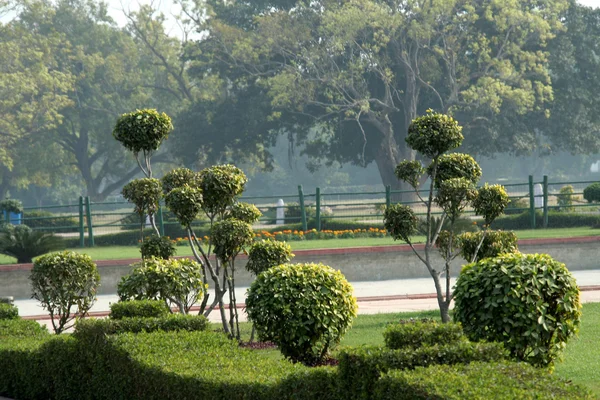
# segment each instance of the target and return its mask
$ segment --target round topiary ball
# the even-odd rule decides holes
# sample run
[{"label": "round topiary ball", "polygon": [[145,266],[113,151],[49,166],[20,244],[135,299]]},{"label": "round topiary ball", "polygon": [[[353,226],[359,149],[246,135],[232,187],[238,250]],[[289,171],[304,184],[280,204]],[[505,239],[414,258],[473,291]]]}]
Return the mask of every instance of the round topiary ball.
[{"label": "round topiary ball", "polygon": [[293,361],[311,365],[318,363],[326,357],[330,349],[340,341],[344,333],[349,329],[357,311],[357,305],[352,286],[348,283],[342,273],[322,264],[284,264],[272,268],[260,274],[250,287],[246,302],[247,312],[254,325],[261,340],[272,341],[278,346],[283,355]]},{"label": "round topiary ball", "polygon": [[591,184],[584,189],[583,194],[584,199],[589,203],[594,202],[600,202],[600,182],[596,182]]},{"label": "round topiary ball", "polygon": [[514,358],[539,366],[551,365],[565,347],[567,340],[577,332],[580,324],[581,308],[579,297],[579,289],[574,278],[564,265],[545,254],[506,253],[494,258],[488,258],[465,266],[457,281],[454,292],[454,319],[462,324],[465,332],[471,340],[482,340],[502,342]]}]

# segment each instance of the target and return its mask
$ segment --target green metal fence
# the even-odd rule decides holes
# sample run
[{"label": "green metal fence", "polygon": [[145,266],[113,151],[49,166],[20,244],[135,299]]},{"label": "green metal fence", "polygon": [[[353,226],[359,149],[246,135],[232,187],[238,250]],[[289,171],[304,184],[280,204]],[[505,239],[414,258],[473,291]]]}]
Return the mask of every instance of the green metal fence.
[{"label": "green metal fence", "polygon": [[[301,185],[297,193],[273,196],[242,197],[242,201],[252,203],[260,209],[263,215],[253,228],[260,230],[292,225],[302,229],[326,229],[336,221],[353,221],[368,224],[381,224],[385,207],[398,202],[410,205],[419,216],[426,213],[424,202],[429,194],[426,190],[419,193],[421,198],[411,191],[394,191],[388,187],[383,191],[355,192],[337,192],[316,188],[315,193],[305,193]],[[33,229],[52,232],[68,238],[78,239],[79,246],[94,246],[98,236],[123,232],[137,232],[141,226],[149,228],[147,221],[141,221],[133,211],[133,205],[127,202],[93,202],[88,198],[81,197],[71,204],[57,206],[29,207],[24,209],[22,222]],[[553,227],[553,221],[563,212],[574,212],[586,215],[599,214],[598,203],[587,203],[583,198],[583,189],[595,181],[562,182],[549,180],[547,176],[537,182],[531,175],[527,182],[503,184],[509,195],[511,202],[505,213],[509,215],[528,213],[530,227]],[[163,205],[156,218],[159,231],[172,237],[182,237],[186,235],[172,214]],[[205,235],[208,229],[208,220],[200,218],[193,225]],[[285,218],[277,218],[278,209],[283,211]],[[466,209],[466,216],[472,216],[473,210]],[[434,208],[432,213],[439,214],[441,210]],[[285,205],[278,206],[280,199]]]}]

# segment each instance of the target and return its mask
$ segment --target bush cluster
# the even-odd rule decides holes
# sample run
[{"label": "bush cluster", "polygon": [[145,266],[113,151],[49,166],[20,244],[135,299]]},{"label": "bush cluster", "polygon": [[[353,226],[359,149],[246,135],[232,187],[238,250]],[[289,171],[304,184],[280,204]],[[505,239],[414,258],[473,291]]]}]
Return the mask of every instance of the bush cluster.
[{"label": "bush cluster", "polygon": [[119,319],[136,317],[145,318],[151,318],[164,317],[170,314],[171,311],[163,300],[131,300],[129,301],[121,301],[110,305],[110,318],[115,319]]},{"label": "bush cluster", "polygon": [[140,247],[141,256],[145,259],[154,257],[163,259],[167,260],[168,259],[176,254],[176,250],[175,245],[169,237],[165,236],[160,236],[153,235],[144,239],[144,240]]},{"label": "bush cluster", "polygon": [[[487,231],[477,255],[477,259],[481,259],[493,257],[503,253],[510,253],[519,251],[517,243],[518,239],[515,233],[511,231]],[[478,232],[466,232],[458,236],[458,240],[462,257],[469,262],[472,261],[478,246],[485,232],[480,231]]]},{"label": "bush cluster", "polygon": [[16,306],[9,304],[0,302],[0,320],[10,320],[19,318],[18,309]]},{"label": "bush cluster", "polygon": [[[600,215],[596,214],[574,213],[554,211],[550,210],[548,213],[548,228],[564,228],[587,227],[592,227],[600,225]],[[497,218],[491,225],[492,229],[507,230],[524,230],[531,229],[531,215],[528,211],[515,215],[509,215]],[[536,228],[543,228],[543,212],[537,209],[536,214]]]},{"label": "bush cluster", "polygon": [[386,347],[390,349],[415,348],[422,346],[446,345],[459,342],[465,340],[464,334],[460,325],[452,323],[448,323],[444,324],[434,321],[427,320],[423,321],[414,321],[408,320],[395,324],[391,324],[387,326],[383,334]]},{"label": "bush cluster", "polygon": [[583,194],[584,199],[589,203],[594,202],[600,202],[600,182],[596,182],[591,184],[584,189]]},{"label": "bush cluster", "polygon": [[100,338],[106,335],[112,335],[126,333],[155,332],[158,331],[168,332],[173,331],[204,331],[208,329],[209,324],[207,320],[204,316],[174,314],[160,317],[131,317],[119,319],[92,319],[82,320],[76,325],[74,335],[78,337],[90,338],[95,337]]}]

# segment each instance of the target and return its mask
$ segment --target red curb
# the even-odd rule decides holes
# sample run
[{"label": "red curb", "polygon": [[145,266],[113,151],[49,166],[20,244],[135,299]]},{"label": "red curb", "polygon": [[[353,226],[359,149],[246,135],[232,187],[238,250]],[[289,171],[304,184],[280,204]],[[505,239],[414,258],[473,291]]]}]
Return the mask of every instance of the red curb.
[{"label": "red curb", "polygon": [[[372,296],[358,297],[356,302],[373,302],[382,301],[405,300],[415,300],[434,299],[438,296],[434,293],[428,293],[426,294],[394,295],[384,296]],[[32,316],[23,316],[22,319],[33,320],[49,320],[51,319],[49,315],[34,315]],[[98,312],[92,312],[88,313],[88,317],[107,317],[110,313],[107,311],[100,311]],[[579,291],[600,291],[600,285],[581,286]],[[246,304],[242,303],[237,305],[237,309],[244,309]],[[193,306],[190,311],[198,311],[199,307],[197,306]],[[225,309],[229,309],[229,305],[225,305]]]},{"label": "red curb", "polygon": [[[296,250],[293,254],[305,256],[334,255],[337,254],[359,254],[378,253],[401,252],[413,251],[408,244],[398,245],[372,246],[344,248],[301,250]],[[585,237],[559,238],[535,239],[523,239],[518,241],[518,246],[529,246],[551,244],[562,244],[589,243],[600,242],[600,236],[589,236]],[[96,261],[97,267],[111,267],[129,265],[140,261],[140,259],[118,259],[114,260],[100,260]],[[0,272],[16,271],[25,270],[32,270],[33,264],[29,263],[27,264],[12,264],[0,265]],[[423,250],[425,244],[415,244],[414,247],[418,250]],[[183,256],[178,258],[194,258],[191,256]],[[246,258],[246,255],[240,254],[239,258]]]}]

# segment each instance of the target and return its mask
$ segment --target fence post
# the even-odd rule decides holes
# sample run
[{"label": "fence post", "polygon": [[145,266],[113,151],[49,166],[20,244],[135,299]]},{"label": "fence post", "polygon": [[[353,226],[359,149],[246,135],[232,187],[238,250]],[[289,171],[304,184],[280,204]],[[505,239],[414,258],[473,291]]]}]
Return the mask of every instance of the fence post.
[{"label": "fence post", "polygon": [[301,213],[301,217],[302,227],[303,231],[307,231],[307,223],[305,206],[304,201],[304,197],[302,185],[299,185],[298,188],[299,198],[299,202]]},{"label": "fence post", "polygon": [[157,215],[158,219],[158,226],[161,237],[165,235],[164,230],[164,224],[163,215],[162,206],[159,206]]},{"label": "fence post", "polygon": [[92,221],[91,204],[89,197],[90,196],[86,196],[85,200],[86,212],[87,223],[88,233],[89,243],[89,247],[94,247],[95,243],[94,242],[93,225]]},{"label": "fence post", "polygon": [[543,179],[543,227],[546,228],[548,227],[548,176],[544,174]]},{"label": "fence post", "polygon": [[385,194],[386,198],[386,209],[390,207],[391,205],[391,185],[387,185],[385,188],[386,192]]},{"label": "fence post", "polygon": [[316,229],[319,233],[321,230],[321,203],[320,188],[316,186]]},{"label": "fence post", "polygon": [[536,227],[536,215],[535,204],[534,189],[533,176],[529,174],[529,193],[530,207],[531,229],[535,229]]},{"label": "fence post", "polygon": [[79,199],[79,247],[84,249],[85,245],[85,238],[84,217],[84,203],[83,196],[80,196]]}]

